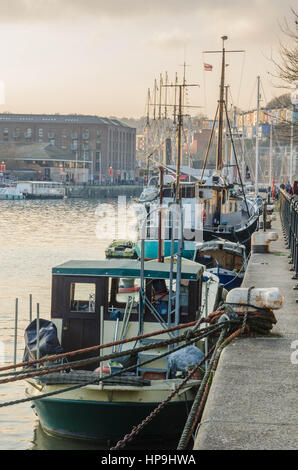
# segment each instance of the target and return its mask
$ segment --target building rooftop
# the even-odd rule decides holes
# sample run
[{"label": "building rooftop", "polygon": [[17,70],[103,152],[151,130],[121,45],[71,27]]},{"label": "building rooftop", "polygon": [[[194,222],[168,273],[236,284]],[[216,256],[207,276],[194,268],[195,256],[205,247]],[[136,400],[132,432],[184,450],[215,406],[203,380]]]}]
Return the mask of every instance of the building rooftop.
[{"label": "building rooftop", "polygon": [[77,124],[88,125],[93,124],[115,126],[129,128],[131,127],[115,119],[103,118],[103,117],[88,115],[71,115],[49,114],[22,114],[4,113],[0,113],[0,122],[16,122],[20,123],[55,124]]},{"label": "building rooftop", "polygon": [[[134,277],[133,278],[141,276],[141,262],[137,260],[126,260],[118,259],[116,260],[72,260],[52,268],[52,274],[57,275],[70,275],[93,276]],[[144,267],[144,278],[161,279],[170,279],[170,264],[151,261],[146,261]],[[198,280],[202,275],[204,268],[201,264],[195,263],[182,263],[181,272],[181,278],[185,280]],[[176,274],[177,266],[174,264],[173,271],[174,278],[176,278]]]}]

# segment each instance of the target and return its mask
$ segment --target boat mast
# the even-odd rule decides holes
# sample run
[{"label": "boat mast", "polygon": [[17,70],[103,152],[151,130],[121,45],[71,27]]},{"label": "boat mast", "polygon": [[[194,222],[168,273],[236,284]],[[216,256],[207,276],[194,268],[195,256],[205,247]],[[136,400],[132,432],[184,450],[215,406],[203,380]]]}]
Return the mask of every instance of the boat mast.
[{"label": "boat mast", "polygon": [[224,104],[224,94],[225,72],[225,51],[224,42],[229,38],[226,36],[222,36],[221,38],[223,42],[222,53],[221,79],[220,86],[219,109],[218,135],[217,147],[216,158],[216,170],[222,170],[223,162],[223,126]]},{"label": "boat mast", "polygon": [[177,154],[176,171],[176,200],[179,201],[180,199],[180,168],[181,164],[182,146],[182,129],[183,125],[182,106],[182,88],[184,88],[184,84],[182,85],[178,85],[179,87],[179,101],[178,122],[178,150]]},{"label": "boat mast", "polygon": [[244,114],[242,110],[242,132],[241,136],[242,148],[242,177],[244,181],[245,179],[245,149],[244,132],[245,132],[244,125]]},{"label": "boat mast", "polygon": [[[147,155],[149,154],[149,150],[150,132],[150,88],[148,88],[147,101],[147,108],[146,127],[145,125],[146,131],[146,153]],[[149,158],[147,158],[147,187],[149,184]]]},{"label": "boat mast", "polygon": [[226,35],[221,37],[223,44],[221,51],[202,51],[205,53],[221,53],[222,55],[221,75],[220,88],[220,94],[218,102],[218,111],[219,115],[218,126],[218,136],[216,158],[216,170],[221,171],[223,166],[223,118],[225,106],[224,92],[225,86],[225,66],[226,68],[225,60],[225,56],[226,52],[230,53],[239,52],[245,52],[242,50],[230,50],[226,51],[224,45],[225,47],[225,42],[228,38]]},{"label": "boat mast", "polygon": [[260,76],[258,76],[257,79],[257,114],[256,135],[256,149],[255,170],[255,194],[257,197],[258,193],[258,175],[259,155],[259,122],[260,102]]},{"label": "boat mast", "polygon": [[[230,161],[230,172],[229,170],[230,178],[230,183],[232,183],[232,185],[235,181],[235,155],[234,148],[235,147],[231,146]],[[236,108],[234,105],[233,112],[233,120],[232,135],[234,136],[236,133]]]},{"label": "boat mast", "polygon": [[[226,116],[225,129],[225,163],[227,166],[228,162],[228,127],[227,118]],[[225,87],[225,96],[226,106],[228,109],[228,90],[229,86],[227,84]]]},{"label": "boat mast", "polygon": [[156,119],[156,112],[157,96],[158,87],[157,85],[157,81],[155,78],[154,85],[154,101],[153,116],[154,122]]},{"label": "boat mast", "polygon": [[175,163],[176,157],[176,142],[177,122],[177,90],[178,80],[178,76],[177,71],[175,75],[174,95],[174,104],[173,123],[172,142],[172,163]]}]

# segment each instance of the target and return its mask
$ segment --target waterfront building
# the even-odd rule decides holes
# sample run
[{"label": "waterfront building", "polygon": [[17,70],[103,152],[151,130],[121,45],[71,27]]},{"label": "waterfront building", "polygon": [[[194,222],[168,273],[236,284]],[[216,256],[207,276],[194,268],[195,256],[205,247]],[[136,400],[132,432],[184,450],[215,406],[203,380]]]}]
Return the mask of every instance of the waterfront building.
[{"label": "waterfront building", "polygon": [[65,181],[74,180],[80,183],[93,182],[115,182],[132,181],[134,177],[136,164],[136,130],[117,120],[87,115],[75,115],[19,114],[1,113],[0,118],[0,159],[12,173],[36,173],[37,177],[54,180]]}]

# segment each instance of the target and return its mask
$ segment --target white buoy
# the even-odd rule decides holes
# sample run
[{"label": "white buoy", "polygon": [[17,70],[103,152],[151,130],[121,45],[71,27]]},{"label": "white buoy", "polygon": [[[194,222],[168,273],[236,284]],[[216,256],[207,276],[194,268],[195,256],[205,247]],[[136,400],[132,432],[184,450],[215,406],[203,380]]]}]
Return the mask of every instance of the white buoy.
[{"label": "white buoy", "polygon": [[261,232],[254,232],[252,235],[251,241],[252,247],[252,252],[255,253],[265,253],[269,252],[269,246],[270,242],[278,240],[278,233],[276,232],[265,232],[259,231]]},{"label": "white buoy", "polygon": [[[279,309],[283,306],[284,300],[284,292],[280,288],[276,287],[272,287],[270,288],[255,288],[251,289],[247,288],[236,288],[231,290],[228,294],[226,300],[227,303],[238,304],[244,304],[243,307],[237,307],[237,310],[242,311],[247,311],[246,303],[259,308],[265,308],[274,310]],[[252,311],[255,309],[252,307],[248,307],[248,311]]]}]

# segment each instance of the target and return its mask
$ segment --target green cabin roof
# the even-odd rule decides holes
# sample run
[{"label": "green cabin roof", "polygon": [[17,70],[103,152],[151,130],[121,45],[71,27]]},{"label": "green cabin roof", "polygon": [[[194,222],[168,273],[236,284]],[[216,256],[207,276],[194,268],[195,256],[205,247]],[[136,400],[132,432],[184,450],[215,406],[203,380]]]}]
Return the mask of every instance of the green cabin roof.
[{"label": "green cabin roof", "polygon": [[[118,260],[113,259],[109,260],[73,260],[52,268],[52,275],[84,276],[115,277],[127,277],[138,278],[141,274],[141,262],[137,260],[117,259]],[[170,275],[170,263],[161,263],[153,261],[145,261],[144,278],[169,279]],[[181,275],[182,280],[198,280],[202,275],[204,270],[203,266],[197,263],[182,262]],[[174,265],[174,279],[176,276],[176,265]]]}]

